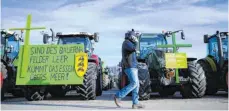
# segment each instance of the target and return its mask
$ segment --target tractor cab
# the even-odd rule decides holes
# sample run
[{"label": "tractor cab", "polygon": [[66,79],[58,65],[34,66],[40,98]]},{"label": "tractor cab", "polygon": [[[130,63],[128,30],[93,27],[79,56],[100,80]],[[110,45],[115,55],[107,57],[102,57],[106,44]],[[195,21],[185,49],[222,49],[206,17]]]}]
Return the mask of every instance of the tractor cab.
[{"label": "tractor cab", "polygon": [[204,35],[204,43],[208,43],[207,46],[207,54],[213,57],[217,62],[217,63],[222,62],[226,60],[228,60],[228,32],[218,32],[217,30],[216,34],[210,36],[208,35]]},{"label": "tractor cab", "polygon": [[3,58],[5,62],[6,61],[13,62],[13,61],[18,55],[20,46],[20,42],[23,42],[23,40],[22,36],[20,36],[14,32],[2,30],[1,33],[1,57],[3,57],[2,60]]},{"label": "tractor cab", "polygon": [[93,41],[98,42],[98,34],[96,33],[94,33],[94,35],[89,33],[81,32],[80,33],[76,33],[62,34],[61,33],[57,34],[57,36],[59,39],[58,38],[58,43],[56,44],[83,44],[84,46],[84,52],[88,53],[90,55],[92,54],[94,49],[93,46],[92,40],[95,40]]}]

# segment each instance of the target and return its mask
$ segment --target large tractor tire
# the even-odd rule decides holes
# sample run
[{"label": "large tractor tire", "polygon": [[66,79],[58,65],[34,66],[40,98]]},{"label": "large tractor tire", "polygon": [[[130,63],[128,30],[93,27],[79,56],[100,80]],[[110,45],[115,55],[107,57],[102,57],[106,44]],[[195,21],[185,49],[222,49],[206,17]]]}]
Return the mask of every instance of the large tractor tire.
[{"label": "large tractor tire", "polygon": [[103,74],[103,86],[102,84],[103,90],[106,90],[104,91],[108,90],[109,86],[109,76],[105,74],[104,76]]},{"label": "large tractor tire", "polygon": [[187,73],[190,79],[190,82],[181,86],[181,94],[183,98],[200,98],[204,96],[205,95],[206,87],[206,79],[204,71],[200,64],[196,63],[192,61],[193,62],[188,62],[188,69],[186,75]]},{"label": "large tractor tire", "polygon": [[96,83],[96,96],[101,96],[102,94],[102,89],[103,85],[102,87],[103,82],[102,77],[102,72],[99,72],[99,75],[97,76]]},{"label": "large tractor tire", "polygon": [[51,95],[53,97],[64,97],[66,95],[67,91],[61,86],[51,86],[47,89],[48,91]]},{"label": "large tractor tire", "polygon": [[96,98],[96,76],[98,72],[97,70],[97,66],[96,63],[90,62],[88,64],[88,68],[86,74],[84,76],[83,84],[77,87],[78,91],[76,92],[81,96],[83,100],[95,100]]},{"label": "large tractor tire", "polygon": [[139,100],[149,100],[150,98],[151,88],[151,84],[150,77],[147,65],[144,63],[139,63],[138,66],[138,76],[140,85],[139,92]]},{"label": "large tractor tire", "polygon": [[31,86],[26,86],[25,89],[25,98],[29,101],[39,101],[45,99],[47,95],[48,94],[44,88],[33,86],[29,87]]},{"label": "large tractor tire", "polygon": [[5,99],[4,94],[6,89],[5,84],[6,79],[5,81],[5,79],[7,74],[7,70],[5,65],[1,62],[1,75],[0,73],[1,79],[1,101],[3,101]]},{"label": "large tractor tire", "polygon": [[206,62],[202,60],[198,61],[198,63],[202,66],[205,73],[207,85],[206,87],[207,87],[205,92],[207,96],[208,95],[212,95],[216,94],[217,90],[218,92],[218,88],[217,83],[218,85],[217,79],[218,81],[217,73],[213,71],[209,63]]},{"label": "large tractor tire", "polygon": [[224,87],[226,88],[224,88],[228,93],[228,63],[225,63],[223,66],[222,71],[223,77]]}]

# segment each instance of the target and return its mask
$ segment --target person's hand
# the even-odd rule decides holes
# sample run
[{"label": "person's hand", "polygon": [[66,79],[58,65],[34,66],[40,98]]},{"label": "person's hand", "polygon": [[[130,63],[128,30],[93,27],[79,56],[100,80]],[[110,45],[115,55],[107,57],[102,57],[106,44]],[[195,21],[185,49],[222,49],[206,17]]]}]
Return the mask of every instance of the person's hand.
[{"label": "person's hand", "polygon": [[140,51],[136,51],[137,54],[140,54]]},{"label": "person's hand", "polygon": [[136,43],[138,43],[139,42],[137,38],[138,37],[133,37],[133,41]]}]

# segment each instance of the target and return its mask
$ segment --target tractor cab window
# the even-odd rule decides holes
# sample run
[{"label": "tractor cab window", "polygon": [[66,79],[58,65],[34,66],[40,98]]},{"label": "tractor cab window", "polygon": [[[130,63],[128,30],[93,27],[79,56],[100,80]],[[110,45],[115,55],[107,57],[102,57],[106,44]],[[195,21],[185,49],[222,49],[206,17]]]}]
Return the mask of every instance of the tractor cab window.
[{"label": "tractor cab window", "polygon": [[[209,55],[212,55],[217,61],[218,62],[219,62],[218,49],[219,51],[218,46],[218,41],[216,37],[212,37],[209,39],[209,43],[207,48],[209,48],[207,50]],[[224,59],[228,59],[228,37],[223,38],[221,39],[222,41],[222,47],[223,57]]]},{"label": "tractor cab window", "polygon": [[91,49],[91,41],[89,40],[90,39],[84,36],[80,37],[80,36],[75,37],[69,36],[71,37],[64,36],[66,37],[59,37],[58,44],[84,44],[85,49]]},{"label": "tractor cab window", "polygon": [[218,47],[217,38],[216,37],[212,37],[209,39],[208,50],[208,54],[213,56],[213,58],[214,56],[216,60],[219,61],[218,52]]},{"label": "tractor cab window", "polygon": [[88,51],[92,52],[92,44],[90,40],[88,39],[86,39],[86,45],[85,46]]},{"label": "tractor cab window", "polygon": [[149,49],[152,49],[156,47],[158,45],[162,45],[166,44],[166,42],[163,36],[164,35],[155,34],[153,35],[152,35],[148,37],[147,37],[143,35],[140,40],[140,56],[143,57],[141,56],[145,56],[150,52],[148,51],[152,51]]},{"label": "tractor cab window", "polygon": [[1,45],[5,45],[6,42],[4,37],[1,36]]},{"label": "tractor cab window", "polygon": [[157,35],[157,37],[151,38],[141,38],[140,43],[140,50],[144,50],[150,48],[154,48],[158,45],[162,45],[166,44],[166,41],[165,41],[163,36],[161,35]]},{"label": "tractor cab window", "polygon": [[60,37],[58,43],[61,44],[85,44],[85,38],[75,37]]},{"label": "tractor cab window", "polygon": [[228,36],[224,38],[222,38],[222,44],[223,58],[226,60],[228,60]]}]

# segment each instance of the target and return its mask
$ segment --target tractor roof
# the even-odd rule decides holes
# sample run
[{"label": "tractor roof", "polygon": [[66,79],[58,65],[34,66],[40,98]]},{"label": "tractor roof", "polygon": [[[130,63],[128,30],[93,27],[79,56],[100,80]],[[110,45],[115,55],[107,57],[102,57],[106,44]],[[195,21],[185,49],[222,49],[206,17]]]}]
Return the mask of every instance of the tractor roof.
[{"label": "tractor roof", "polygon": [[89,37],[90,40],[93,40],[94,39],[94,35],[90,33],[85,32],[81,32],[67,33],[60,33],[60,32],[56,34],[56,36],[61,37],[81,37],[86,36],[84,37]]},{"label": "tractor roof", "polygon": [[217,37],[217,34],[218,33],[219,33],[219,37],[223,38],[228,37],[229,33],[229,32],[219,32],[220,31],[216,32],[216,34],[214,34],[209,36],[207,35],[209,40],[211,38]]},{"label": "tractor roof", "polygon": [[142,33],[141,36],[143,38],[154,38],[159,37],[156,35],[164,35],[161,33]]},{"label": "tractor roof", "polygon": [[7,30],[2,30],[1,32],[3,35],[3,33],[7,35],[13,35],[15,32]]}]

